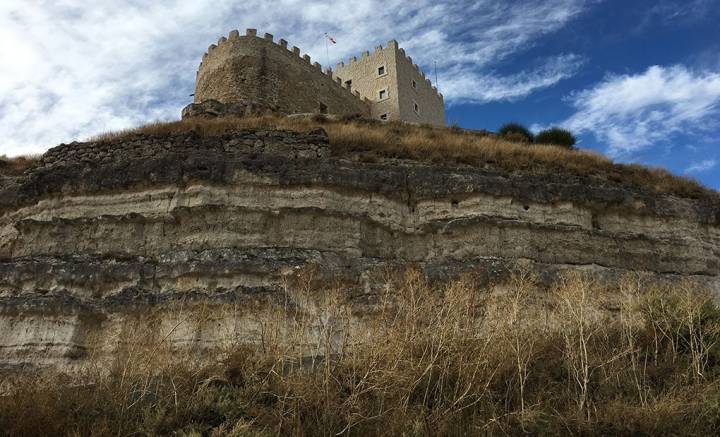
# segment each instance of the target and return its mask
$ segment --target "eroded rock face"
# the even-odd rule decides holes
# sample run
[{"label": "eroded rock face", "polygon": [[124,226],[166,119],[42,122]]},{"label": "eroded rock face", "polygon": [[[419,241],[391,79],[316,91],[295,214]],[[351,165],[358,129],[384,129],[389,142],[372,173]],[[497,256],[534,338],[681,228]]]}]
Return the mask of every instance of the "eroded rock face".
[{"label": "eroded rock face", "polygon": [[[434,277],[446,277],[473,270],[492,279],[520,261],[548,275],[567,268],[591,270],[617,276],[628,270],[643,271],[659,277],[689,276],[720,293],[720,202],[712,199],[695,200],[664,196],[586,178],[564,176],[510,175],[475,168],[432,165],[403,161],[364,163],[333,157],[324,132],[300,133],[246,130],[214,138],[201,138],[191,133],[159,137],[138,136],[112,142],[61,145],[47,152],[38,165],[21,177],[0,181],[0,361],[5,367],[25,364],[70,366],[89,354],[88,337],[105,337],[103,351],[145,312],[184,299],[247,309],[282,299],[289,273],[311,262],[322,274],[357,284],[359,305],[373,290],[367,274],[380,265],[414,263]],[[233,315],[218,325],[232,324],[243,340],[254,341],[257,333],[250,316]],[[202,332],[176,332],[179,342],[210,344],[215,338],[206,326]]]}]

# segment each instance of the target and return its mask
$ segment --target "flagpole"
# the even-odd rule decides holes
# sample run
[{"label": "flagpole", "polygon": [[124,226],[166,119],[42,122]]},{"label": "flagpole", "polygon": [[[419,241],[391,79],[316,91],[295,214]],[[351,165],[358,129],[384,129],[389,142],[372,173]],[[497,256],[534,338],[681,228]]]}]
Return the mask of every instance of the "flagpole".
[{"label": "flagpole", "polygon": [[325,41],[326,53],[326,65],[325,69],[330,68],[329,58],[328,39],[328,35],[326,31],[324,41]]}]

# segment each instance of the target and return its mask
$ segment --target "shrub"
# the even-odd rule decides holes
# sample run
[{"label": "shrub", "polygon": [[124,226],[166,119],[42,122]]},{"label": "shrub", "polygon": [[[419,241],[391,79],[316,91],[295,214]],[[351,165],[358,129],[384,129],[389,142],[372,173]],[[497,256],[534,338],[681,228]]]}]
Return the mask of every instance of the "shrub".
[{"label": "shrub", "polygon": [[323,113],[315,113],[311,118],[313,122],[320,123],[324,123],[328,121],[328,117]]},{"label": "shrub", "polygon": [[524,126],[518,123],[512,122],[502,125],[497,133],[502,137],[510,141],[515,142],[531,143],[533,140],[533,136],[532,132]]},{"label": "shrub", "polygon": [[361,114],[357,113],[351,113],[347,114],[343,114],[337,119],[342,122],[349,122],[361,120],[363,118]]},{"label": "shrub", "polygon": [[540,131],[534,138],[534,142],[537,144],[547,144],[560,146],[572,149],[576,141],[575,136],[568,130],[557,127],[552,128]]},{"label": "shrub", "polygon": [[307,132],[321,126],[328,134],[333,156],[352,159],[356,159],[358,154],[374,154],[380,163],[385,159],[404,159],[425,162],[441,162],[449,165],[458,164],[471,165],[479,167],[492,166],[499,170],[510,172],[529,171],[540,174],[563,174],[594,177],[659,193],[670,193],[683,197],[717,199],[717,193],[702,186],[694,180],[674,175],[662,169],[649,168],[636,164],[617,164],[602,155],[588,151],[572,151],[563,147],[527,147],[523,144],[510,142],[507,138],[486,132],[467,129],[456,132],[451,128],[422,129],[416,126],[385,122],[376,119],[362,118],[349,122],[327,120],[324,124],[305,118],[264,115],[241,118],[193,119],[172,122],[154,123],[128,130],[105,134],[90,140],[101,142],[115,142],[138,135],[152,136],[173,135],[190,132],[194,132],[205,138],[230,134],[242,129],[279,129],[297,132]]},{"label": "shrub", "polygon": [[39,155],[30,155],[13,157],[11,158],[4,155],[0,155],[0,176],[5,175],[18,175],[34,164],[39,159]]},{"label": "shrub", "polygon": [[[716,351],[720,333],[720,310],[711,292],[690,281],[658,282],[643,275],[629,273],[617,281],[579,272],[567,272],[550,282],[527,270],[515,270],[497,285],[489,285],[478,274],[434,282],[417,268],[380,269],[367,273],[379,284],[377,295],[363,305],[363,329],[353,328],[357,288],[338,280],[324,280],[313,265],[288,276],[284,300],[252,307],[251,319],[263,332],[254,337],[247,331],[217,329],[217,349],[179,348],[172,331],[196,332],[220,321],[234,321],[239,314],[236,306],[179,303],[127,320],[113,356],[89,354],[91,358],[76,376],[55,374],[52,370],[4,376],[0,407],[0,435],[208,435],[418,435],[491,435],[717,435],[720,392],[720,365]],[[171,315],[179,323],[173,327],[155,322]]]}]

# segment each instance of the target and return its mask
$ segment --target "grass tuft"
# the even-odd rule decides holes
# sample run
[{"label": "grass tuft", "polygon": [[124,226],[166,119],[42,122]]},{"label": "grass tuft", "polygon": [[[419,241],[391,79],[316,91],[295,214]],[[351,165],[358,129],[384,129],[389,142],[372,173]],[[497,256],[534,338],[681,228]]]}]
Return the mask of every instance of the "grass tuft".
[{"label": "grass tuft", "polygon": [[[298,271],[288,282],[287,294],[276,306],[252,312],[259,337],[255,344],[244,342],[253,331],[244,326],[238,334],[230,331],[224,345],[200,358],[197,350],[174,347],[172,332],[204,332],[217,324],[223,308],[186,307],[170,316],[174,323],[163,325],[159,314],[139,317],[122,331],[112,362],[89,364],[81,375],[71,378],[40,374],[5,383],[0,402],[0,430],[9,435],[418,435],[714,435],[720,424],[720,352],[720,310],[710,294],[686,281],[660,286],[633,274],[610,286],[583,274],[567,274],[550,290],[539,288],[533,275],[520,271],[499,286],[483,286],[471,276],[434,284],[415,269],[374,273],[381,285],[362,318],[362,329],[355,329],[351,289],[319,282],[310,268]],[[235,308],[227,310],[226,319],[237,320]]]},{"label": "grass tuft", "polygon": [[10,158],[4,155],[0,155],[0,176],[14,176],[22,174],[27,169],[37,162],[41,155],[31,155],[19,156]]},{"label": "grass tuft", "polygon": [[518,144],[486,132],[465,131],[454,127],[438,128],[405,124],[397,122],[382,123],[374,120],[360,119],[334,120],[318,117],[306,118],[268,115],[242,118],[192,119],[180,121],[153,123],[133,129],[101,135],[92,139],[96,141],[119,140],[135,134],[163,135],[193,132],[206,137],[227,134],[240,129],[279,129],[302,132],[321,127],[328,133],[333,155],[367,162],[379,162],[389,159],[403,159],[436,164],[463,165],[500,170],[508,173],[563,174],[596,178],[599,184],[606,182],[640,188],[653,192],[692,198],[718,197],[718,193],[703,186],[693,179],[672,174],[666,170],[633,164],[618,164],[598,153],[585,150],[568,150],[565,146]]}]

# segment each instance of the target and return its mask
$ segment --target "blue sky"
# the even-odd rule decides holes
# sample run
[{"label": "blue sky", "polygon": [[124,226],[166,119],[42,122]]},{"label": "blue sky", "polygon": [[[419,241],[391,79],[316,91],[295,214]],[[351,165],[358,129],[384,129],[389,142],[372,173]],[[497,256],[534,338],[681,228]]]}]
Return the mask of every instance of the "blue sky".
[{"label": "blue sky", "polygon": [[[716,189],[720,188],[720,4],[720,0],[551,0],[517,1],[486,0],[442,2],[428,0],[282,1],[250,0],[160,0],[154,1],[2,0],[0,7],[0,155],[39,153],[56,144],[157,120],[177,119],[181,108],[190,101],[197,64],[208,45],[233,29],[257,28],[288,40],[320,62],[333,64],[395,38],[428,73],[437,61],[439,86],[446,98],[448,122],[467,127],[494,130],[505,121],[518,121],[536,129],[553,125],[565,126],[578,134],[581,147],[597,150],[618,161],[660,166],[694,178]],[[326,56],[322,35],[328,31],[338,42]]]},{"label": "blue sky", "polygon": [[[631,1],[605,1],[591,4],[567,24],[553,33],[537,39],[523,52],[493,67],[498,74],[509,74],[522,68],[522,64],[540,62],[559,53],[570,53],[578,56],[580,65],[572,75],[550,86],[518,98],[477,102],[451,103],[447,114],[449,122],[491,130],[508,120],[516,120],[536,129],[552,125],[564,125],[577,132],[581,147],[594,149],[611,156],[616,160],[663,167],[697,179],[711,187],[720,188],[720,74],[720,1]],[[593,97],[607,100],[607,104],[587,106],[586,102]],[[616,137],[607,136],[613,129],[620,132]],[[640,95],[645,92],[652,94],[644,98]],[[630,114],[623,114],[626,105]]]}]

